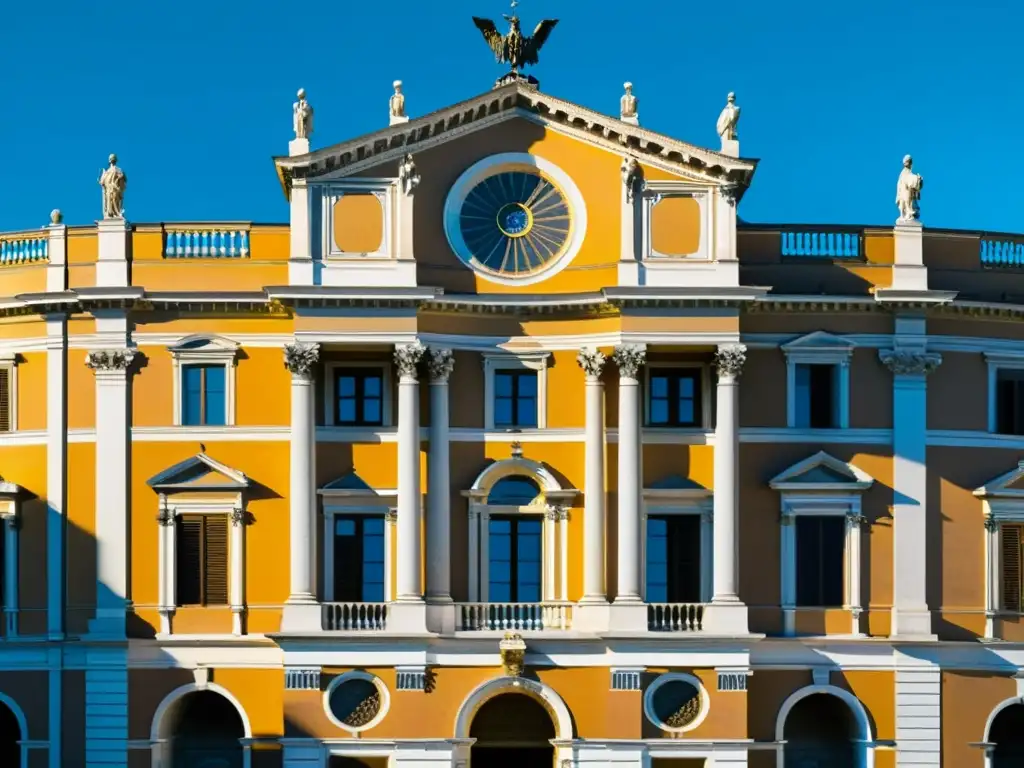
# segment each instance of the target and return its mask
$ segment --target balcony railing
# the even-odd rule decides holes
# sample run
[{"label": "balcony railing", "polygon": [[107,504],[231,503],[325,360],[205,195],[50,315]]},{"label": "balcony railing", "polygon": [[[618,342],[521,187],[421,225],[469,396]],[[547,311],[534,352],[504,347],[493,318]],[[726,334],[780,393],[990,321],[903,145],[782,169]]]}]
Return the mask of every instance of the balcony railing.
[{"label": "balcony railing", "polygon": [[165,241],[164,254],[165,258],[247,258],[250,252],[248,228],[234,227],[217,228],[213,227],[189,227],[173,228],[169,226],[165,228]]},{"label": "balcony railing", "polygon": [[666,632],[689,632],[702,630],[704,605],[700,604],[678,603],[666,603],[664,604],[649,604],[648,609],[648,627],[649,631]]},{"label": "balcony railing", "polygon": [[980,242],[980,260],[982,265],[989,267],[1020,268],[1024,267],[1024,240],[1003,236],[983,236]]},{"label": "balcony railing", "polygon": [[781,234],[781,256],[786,257],[808,257],[850,259],[860,258],[862,254],[863,239],[861,230],[839,230],[825,229],[782,230]]},{"label": "balcony railing", "polygon": [[350,603],[322,603],[322,626],[325,631],[382,631],[386,629],[387,621],[387,605],[383,603],[371,603],[354,602]]},{"label": "balcony railing", "polygon": [[572,616],[572,605],[565,603],[468,603],[457,605],[458,630],[463,631],[543,630],[566,630],[571,628]]},{"label": "balcony railing", "polygon": [[0,266],[23,264],[48,261],[48,234],[32,233],[17,234],[7,235],[0,239]]}]

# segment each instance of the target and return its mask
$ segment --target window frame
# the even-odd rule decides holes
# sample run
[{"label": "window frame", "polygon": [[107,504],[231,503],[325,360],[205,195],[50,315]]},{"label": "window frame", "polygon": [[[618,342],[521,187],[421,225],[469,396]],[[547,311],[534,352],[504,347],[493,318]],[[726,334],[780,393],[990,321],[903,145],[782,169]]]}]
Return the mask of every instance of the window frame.
[{"label": "window frame", "polygon": [[[327,428],[351,430],[378,430],[394,427],[393,400],[393,387],[392,368],[389,362],[381,360],[346,360],[327,362],[324,367],[325,372],[324,391],[324,423]],[[336,423],[337,379],[341,369],[380,369],[382,377],[382,423],[378,425],[342,425]]]},{"label": "window frame", "polygon": [[[205,572],[207,567],[205,562],[201,563],[199,578],[199,585],[200,597],[199,602],[182,603],[179,595],[180,587],[179,579],[182,575],[178,560],[181,552],[180,543],[180,525],[185,518],[197,518],[203,521],[203,531],[204,539],[209,518],[218,518],[222,516],[214,512],[196,512],[188,511],[175,514],[174,524],[175,552],[175,579],[174,583],[175,601],[174,608],[222,608],[231,604],[229,585],[225,595],[226,599],[224,603],[207,601],[205,596],[206,578]],[[227,552],[225,581],[230,582],[230,562],[231,558],[230,531],[230,518],[225,518]],[[201,559],[205,561],[206,557],[205,542],[202,542]]]},{"label": "window frame", "polygon": [[9,429],[5,431],[0,430],[0,434],[13,433],[18,431],[18,377],[17,373],[18,363],[18,354],[11,352],[0,353],[0,369],[8,370],[9,394]]},{"label": "window frame", "polygon": [[[395,601],[395,581],[393,574],[396,565],[394,548],[396,541],[397,510],[394,505],[365,503],[349,505],[325,503],[323,508],[324,528],[323,560],[324,570],[323,594],[325,603],[342,602],[335,594],[335,567],[334,534],[337,517],[376,516],[384,516],[384,603]],[[343,601],[348,603],[364,601]]]},{"label": "window frame", "polygon": [[23,490],[16,484],[0,480],[0,524],[3,528],[3,538],[0,544],[3,548],[3,572],[2,591],[0,597],[4,620],[3,636],[8,639],[16,637],[19,632],[19,591],[20,587],[19,568],[20,533],[21,513],[19,499]]},{"label": "window frame", "polygon": [[700,568],[699,603],[704,604],[711,602],[713,590],[713,493],[706,489],[678,488],[644,488],[643,493],[643,501],[641,527],[641,588],[645,603],[650,601],[647,596],[647,561],[648,517],[653,516],[700,515]]},{"label": "window frame", "polygon": [[[519,431],[547,429],[547,414],[548,362],[551,352],[531,352],[519,354],[483,354],[483,361],[485,378],[484,407],[484,430]],[[494,409],[496,393],[495,374],[499,371],[516,371],[518,370],[535,371],[537,375],[537,427],[497,427],[494,421]]]},{"label": "window frame", "polygon": [[[848,429],[850,425],[850,370],[854,344],[847,339],[822,331],[818,331],[795,339],[780,346],[786,358],[787,372],[787,391],[786,428],[816,432],[826,429]],[[798,365],[829,365],[836,366],[834,373],[833,409],[837,417],[835,427],[797,427],[797,369]]]},{"label": "window frame", "polygon": [[1012,435],[1016,433],[1003,433],[998,431],[999,422],[998,417],[998,374],[1000,370],[1024,371],[1024,353],[995,352],[986,352],[984,355],[987,367],[987,431],[991,434],[1003,434]]},{"label": "window frame", "polygon": [[[168,349],[172,357],[173,379],[173,425],[187,429],[204,430],[235,426],[236,422],[236,375],[238,354],[241,348],[239,344],[223,337],[207,334],[197,334],[182,338]],[[225,417],[223,425],[204,424],[198,425],[187,425],[183,424],[184,412],[184,368],[193,365],[216,366],[225,366]]]},{"label": "window frame", "polygon": [[[690,361],[677,362],[665,361],[647,362],[644,367],[643,396],[644,428],[658,430],[691,430],[706,431],[714,428],[714,394],[711,373],[712,367],[706,363]],[[699,370],[697,378],[700,389],[699,396],[700,412],[698,422],[692,426],[652,424],[650,408],[651,400],[652,373],[659,369],[679,370],[688,369]]]},{"label": "window frame", "polygon": [[[985,528],[985,640],[997,639],[996,622],[1000,616],[1024,616],[1024,610],[1014,612],[1003,607],[1005,586],[1003,578],[1003,534],[1005,525],[1024,525],[1024,495],[1015,487],[1024,477],[1024,459],[1014,469],[990,481],[973,491],[973,495],[982,500],[982,518]],[[1024,573],[1020,578],[1024,583]]]}]

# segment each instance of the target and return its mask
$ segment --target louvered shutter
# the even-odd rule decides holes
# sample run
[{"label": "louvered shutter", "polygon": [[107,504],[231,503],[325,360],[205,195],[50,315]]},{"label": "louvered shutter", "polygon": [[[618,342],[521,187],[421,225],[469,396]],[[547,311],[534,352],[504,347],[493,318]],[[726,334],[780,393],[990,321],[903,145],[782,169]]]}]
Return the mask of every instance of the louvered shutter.
[{"label": "louvered shutter", "polygon": [[13,404],[11,398],[11,368],[0,368],[0,431],[10,431],[12,426],[12,410]]},{"label": "louvered shutter", "polygon": [[228,605],[228,516],[216,515],[205,518],[204,604],[209,605]]},{"label": "louvered shutter", "polygon": [[1003,609],[1015,612],[1021,611],[1021,540],[1022,526],[1016,525],[1002,525],[1001,530],[1002,552],[1001,551]]},{"label": "louvered shutter", "polygon": [[202,601],[203,526],[203,516],[178,516],[177,521],[176,558],[176,601],[178,605],[199,605]]}]

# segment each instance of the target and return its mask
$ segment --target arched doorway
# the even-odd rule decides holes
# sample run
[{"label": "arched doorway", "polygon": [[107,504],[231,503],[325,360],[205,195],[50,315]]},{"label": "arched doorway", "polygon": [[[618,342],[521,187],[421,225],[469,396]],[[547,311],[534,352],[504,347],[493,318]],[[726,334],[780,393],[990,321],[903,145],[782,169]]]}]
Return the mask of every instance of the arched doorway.
[{"label": "arched doorway", "polygon": [[862,768],[865,764],[863,756],[864,747],[861,743],[861,730],[853,713],[845,701],[832,694],[821,692],[807,695],[795,703],[786,715],[783,727],[784,751],[783,768]]},{"label": "arched doorway", "polygon": [[160,733],[164,743],[162,768],[244,768],[244,752],[239,740],[246,737],[245,726],[235,705],[220,693],[210,690],[196,690],[179,697],[168,709],[160,722]]},{"label": "arched doorway", "polygon": [[477,740],[471,750],[471,764],[476,768],[551,768],[554,764],[554,749],[549,741],[556,737],[555,725],[545,708],[532,697],[522,693],[503,693],[486,701],[478,710],[472,720],[469,736]]},{"label": "arched doorway", "polygon": [[21,757],[22,749],[19,742],[22,738],[21,727],[17,716],[13,710],[0,700],[0,766],[16,768],[22,768]]},{"label": "arched doorway", "polygon": [[990,768],[1015,768],[1024,764],[1024,704],[1016,703],[1002,709],[995,717],[990,726],[987,741],[995,745],[991,755]]}]

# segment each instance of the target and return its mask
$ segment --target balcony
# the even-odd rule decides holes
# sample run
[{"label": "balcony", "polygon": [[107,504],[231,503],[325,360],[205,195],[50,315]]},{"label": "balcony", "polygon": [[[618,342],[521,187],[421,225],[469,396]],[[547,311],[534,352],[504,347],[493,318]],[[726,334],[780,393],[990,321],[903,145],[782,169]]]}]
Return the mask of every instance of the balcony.
[{"label": "balcony", "polygon": [[326,631],[351,631],[382,632],[387,629],[387,621],[388,607],[386,603],[339,602],[321,603],[321,611],[322,629]]},{"label": "balcony", "polygon": [[457,615],[457,630],[462,631],[495,631],[516,630],[520,631],[569,630],[572,624],[572,604],[564,602],[549,602],[547,603],[461,603],[456,605]]},{"label": "balcony", "polygon": [[660,603],[648,605],[648,630],[654,632],[698,632],[703,630],[704,605],[688,603]]}]

